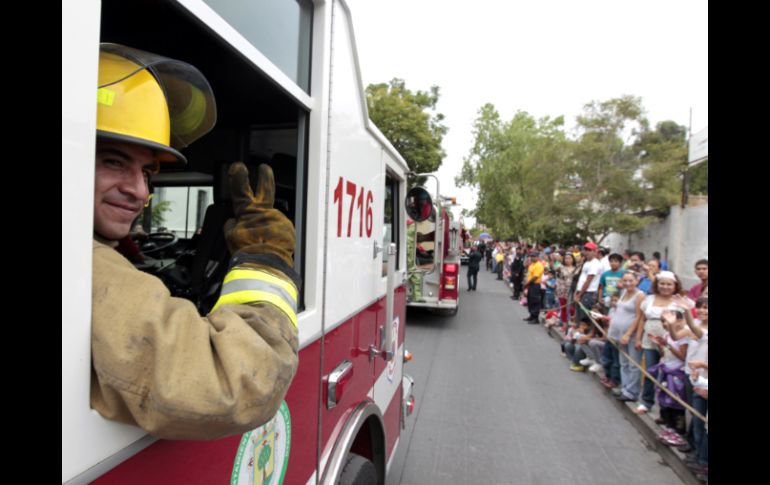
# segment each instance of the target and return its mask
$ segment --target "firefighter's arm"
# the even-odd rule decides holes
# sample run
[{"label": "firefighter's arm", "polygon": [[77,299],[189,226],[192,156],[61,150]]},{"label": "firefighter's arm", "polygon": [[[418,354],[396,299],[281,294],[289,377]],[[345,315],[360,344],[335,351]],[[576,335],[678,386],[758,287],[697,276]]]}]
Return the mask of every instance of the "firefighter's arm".
[{"label": "firefighter's arm", "polygon": [[[298,364],[298,340],[295,319],[278,305],[255,301],[248,305],[224,304],[205,318],[199,316],[194,305],[186,300],[172,297],[160,280],[137,270],[127,261],[110,248],[103,246],[94,250],[94,269],[92,335],[93,370],[91,392],[91,406],[106,418],[137,425],[156,437],[171,439],[214,439],[256,428],[274,416],[284,397]],[[248,271],[268,271],[284,287],[294,287],[290,279],[264,267],[253,266]]]},{"label": "firefighter's arm", "polygon": [[[233,256],[229,272],[225,279],[220,298],[213,310],[225,304],[271,304],[291,317],[293,323],[296,328],[296,314],[297,292],[301,282],[299,277],[293,270],[293,252],[295,248],[295,231],[292,222],[274,207],[275,184],[272,169],[266,164],[260,164],[256,190],[252,191],[246,166],[240,162],[233,163],[228,172],[235,219],[227,221],[224,230],[228,248]],[[291,282],[282,283],[282,279]]]},{"label": "firefighter's arm", "polygon": [[[235,163],[230,167],[229,176],[236,218],[226,223],[225,234],[233,259],[218,301],[208,319],[201,318],[191,303],[171,297],[160,281],[130,268],[118,280],[110,279],[121,272],[119,266],[102,276],[104,281],[94,282],[94,319],[93,342],[94,367],[100,382],[113,386],[115,392],[102,392],[104,408],[113,412],[116,419],[132,419],[152,434],[166,438],[211,439],[245,431],[263,424],[275,414],[287,390],[298,364],[297,309],[299,278],[292,269],[295,234],[293,225],[274,205],[275,184],[272,170],[266,165],[260,165],[256,191],[252,193],[245,164]],[[122,333],[116,340],[102,322],[110,320],[109,313],[97,316],[97,303],[101,308],[125,304],[126,318],[119,322]],[[115,302],[101,293],[101,288],[112,286],[130,288],[126,293],[134,297]]]}]

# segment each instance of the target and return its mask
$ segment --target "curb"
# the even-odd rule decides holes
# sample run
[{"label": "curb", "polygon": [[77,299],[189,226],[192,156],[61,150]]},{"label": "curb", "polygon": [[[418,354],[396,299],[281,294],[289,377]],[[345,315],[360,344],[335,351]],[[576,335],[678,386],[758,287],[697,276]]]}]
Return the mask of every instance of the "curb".
[{"label": "curb", "polygon": [[[674,447],[670,447],[663,444],[657,439],[659,428],[649,413],[642,415],[634,414],[635,403],[618,401],[609,390],[602,385],[597,374],[589,372],[584,373],[594,376],[591,379],[602,392],[637,430],[641,434],[649,449],[656,451],[664,461],[685,484],[692,485],[700,485],[704,483],[699,481],[684,462],[685,454]],[[549,336],[558,342],[563,341],[563,333],[554,327],[546,329]],[[543,323],[542,316],[540,320]]]}]

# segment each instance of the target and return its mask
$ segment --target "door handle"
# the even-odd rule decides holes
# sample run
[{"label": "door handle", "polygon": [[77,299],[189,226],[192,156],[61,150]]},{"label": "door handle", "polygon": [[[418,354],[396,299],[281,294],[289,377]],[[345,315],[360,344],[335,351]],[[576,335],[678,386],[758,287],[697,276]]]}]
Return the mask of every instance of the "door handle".
[{"label": "door handle", "polygon": [[352,362],[345,360],[334,369],[330,374],[328,378],[327,393],[327,409],[333,409],[340,401],[347,385],[351,380],[353,376],[353,372],[354,368]]}]

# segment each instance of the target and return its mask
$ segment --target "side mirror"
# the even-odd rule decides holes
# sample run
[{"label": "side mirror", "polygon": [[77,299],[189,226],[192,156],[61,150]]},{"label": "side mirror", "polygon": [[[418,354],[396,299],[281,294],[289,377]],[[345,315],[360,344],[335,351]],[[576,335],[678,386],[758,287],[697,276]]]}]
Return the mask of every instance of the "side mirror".
[{"label": "side mirror", "polygon": [[414,187],[407,193],[405,204],[405,208],[408,216],[416,222],[421,222],[430,218],[434,211],[432,200],[428,192],[423,187]]}]

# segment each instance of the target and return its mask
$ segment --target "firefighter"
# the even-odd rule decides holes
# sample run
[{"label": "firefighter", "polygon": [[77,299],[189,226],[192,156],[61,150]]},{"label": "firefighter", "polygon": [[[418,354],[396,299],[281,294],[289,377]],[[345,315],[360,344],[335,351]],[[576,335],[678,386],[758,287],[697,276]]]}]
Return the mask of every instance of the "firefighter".
[{"label": "firefighter", "polygon": [[180,150],[211,130],[216,122],[216,105],[209,84],[197,69],[182,62],[114,44],[100,45],[99,80],[97,95],[97,137],[94,223],[91,405],[105,418],[135,425],[162,439],[214,439],[251,430],[272,419],[281,404],[298,366],[297,298],[300,279],[293,269],[294,225],[273,206],[275,189],[272,171],[265,164],[260,167],[256,193],[252,193],[245,165],[233,164],[229,171],[236,219],[227,222],[225,232],[232,259],[218,303],[206,317],[201,317],[191,301],[172,297],[158,278],[139,271],[113,248],[125,236],[149,199],[149,177],[164,164],[186,164]]}]

